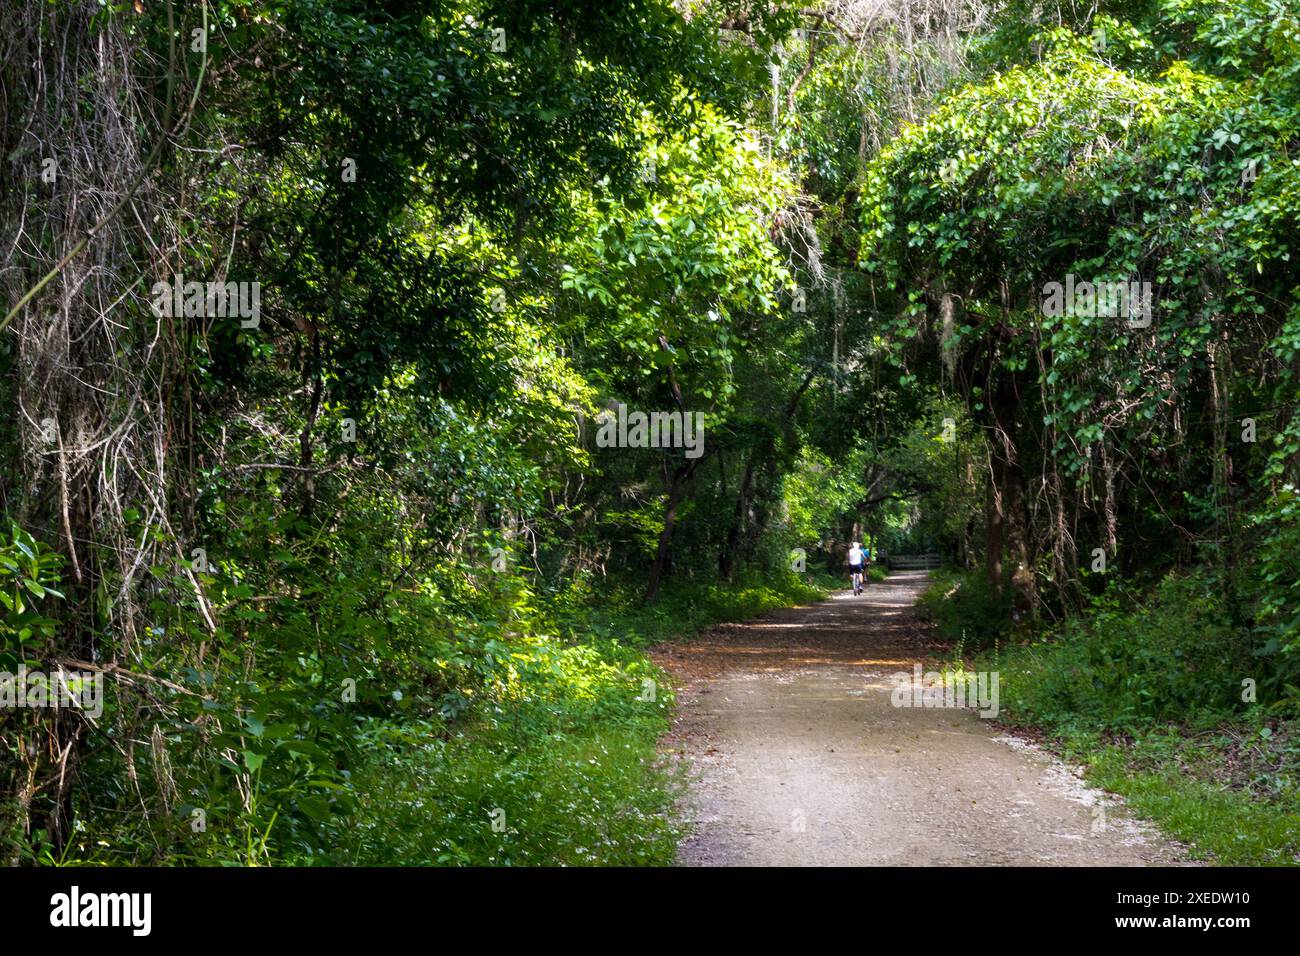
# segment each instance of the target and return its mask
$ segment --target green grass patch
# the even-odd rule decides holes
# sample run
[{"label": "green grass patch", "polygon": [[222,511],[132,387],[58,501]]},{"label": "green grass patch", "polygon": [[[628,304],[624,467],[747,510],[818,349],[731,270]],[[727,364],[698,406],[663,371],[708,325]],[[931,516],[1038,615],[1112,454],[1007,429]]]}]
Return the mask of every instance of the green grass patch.
[{"label": "green grass patch", "polygon": [[1222,865],[1296,865],[1300,846],[1300,818],[1294,795],[1283,801],[1260,801],[1248,788],[1198,778],[1187,773],[1188,766],[1198,761],[1215,762],[1214,755],[1192,748],[1182,748],[1146,771],[1140,768],[1146,763],[1139,755],[1143,741],[1131,746],[1108,745],[1086,752],[1088,780],[1095,785],[1124,796],[1130,808],[1139,816],[1155,821],[1167,834],[1191,846],[1191,856]]},{"label": "green grass patch", "polygon": [[681,781],[657,756],[655,741],[667,726],[659,715],[613,727],[589,723],[546,734],[521,734],[495,720],[444,735],[434,723],[374,728],[375,756],[358,782],[362,805],[356,824],[343,832],[340,848],[327,862],[345,865],[618,865],[667,865],[672,863],[681,831],[673,801]]},{"label": "green grass patch", "polygon": [[365,761],[352,778],[360,807],[336,828],[333,851],[313,861],[335,865],[670,865],[684,828],[676,806],[684,784],[677,763],[662,759],[656,743],[667,730],[674,702],[670,684],[645,656],[644,649],[657,641],[692,635],[718,623],[743,620],[773,609],[820,598],[824,592],[816,582],[785,575],[774,581],[749,580],[730,586],[713,584],[671,589],[652,607],[638,606],[630,597],[603,607],[550,608],[542,615],[553,620],[560,637],[530,639],[518,645],[489,696],[460,719],[370,719],[362,734]]}]

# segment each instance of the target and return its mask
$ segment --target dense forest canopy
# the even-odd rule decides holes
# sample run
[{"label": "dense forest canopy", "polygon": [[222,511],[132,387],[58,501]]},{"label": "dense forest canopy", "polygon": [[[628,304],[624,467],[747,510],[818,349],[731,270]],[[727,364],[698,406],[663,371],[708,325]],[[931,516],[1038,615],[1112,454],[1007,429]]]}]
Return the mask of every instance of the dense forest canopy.
[{"label": "dense forest canopy", "polygon": [[[1038,634],[1104,600],[1120,605],[1171,587],[1200,597],[1199,684],[1170,684],[1147,709],[1244,708],[1238,675],[1259,684],[1252,706],[1300,704],[1300,382],[1300,10],[1294,0],[889,0],[616,2],[281,0],[122,3],[30,0],[0,9],[0,512],[0,672],[73,670],[106,685],[101,714],[71,709],[0,709],[0,843],[7,862],[588,862],[567,838],[499,851],[484,829],[503,792],[596,795],[573,815],[605,834],[604,862],[654,862],[671,837],[665,802],[612,821],[599,802],[644,787],[670,698],[639,649],[691,607],[739,592],[760,603],[840,566],[855,539],[882,553],[937,552],[963,576],[953,599],[979,605],[969,647]],[[598,753],[600,774],[577,782],[555,774]],[[422,787],[440,822],[430,830],[412,801]]]}]

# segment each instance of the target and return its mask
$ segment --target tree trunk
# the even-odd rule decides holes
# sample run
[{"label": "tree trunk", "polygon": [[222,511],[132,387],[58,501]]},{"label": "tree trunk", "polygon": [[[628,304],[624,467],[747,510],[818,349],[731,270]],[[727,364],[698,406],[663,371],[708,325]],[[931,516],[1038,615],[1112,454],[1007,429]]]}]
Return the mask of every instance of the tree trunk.
[{"label": "tree trunk", "polygon": [[1037,606],[1036,588],[1026,515],[1023,472],[1016,437],[1017,429],[1015,417],[1019,404],[1018,390],[1012,377],[1004,373],[991,393],[990,411],[993,419],[993,433],[990,443],[992,477],[996,488],[989,520],[997,526],[990,528],[990,546],[994,545],[993,534],[997,536],[996,561],[989,564],[990,584],[993,584],[996,564],[996,588],[1001,591],[1001,542],[1005,539],[1011,565],[1014,608],[1017,615],[1033,613]]},{"label": "tree trunk", "polygon": [[1037,599],[1026,517],[1023,475],[1018,461],[1010,461],[1004,468],[1005,487],[1003,497],[1007,534],[1009,558],[1012,564],[1013,607],[1017,616],[1034,613],[1037,605]]},{"label": "tree trunk", "polygon": [[736,556],[741,544],[741,540],[749,509],[749,499],[758,451],[747,462],[739,488],[732,523],[729,529],[724,548],[719,558],[719,568],[721,577],[729,582],[733,579],[736,566]]},{"label": "tree trunk", "polygon": [[998,474],[1000,463],[996,458],[991,461],[992,471],[989,479],[986,510],[985,566],[988,585],[993,594],[1001,593],[1003,573],[1002,562],[1003,540],[1003,505]]},{"label": "tree trunk", "polygon": [[651,568],[643,601],[647,604],[653,604],[657,599],[659,588],[670,547],[678,510],[684,497],[688,479],[701,459],[695,459],[677,468],[672,475],[667,503],[665,508],[663,529],[660,534],[656,556]]}]

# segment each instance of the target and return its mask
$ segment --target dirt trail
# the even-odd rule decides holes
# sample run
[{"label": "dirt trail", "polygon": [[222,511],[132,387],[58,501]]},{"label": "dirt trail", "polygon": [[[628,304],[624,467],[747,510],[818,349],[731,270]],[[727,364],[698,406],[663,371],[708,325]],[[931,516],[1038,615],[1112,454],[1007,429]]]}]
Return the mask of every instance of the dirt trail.
[{"label": "dirt trail", "polygon": [[1088,788],[1066,767],[1030,745],[1006,735],[971,710],[891,706],[892,675],[943,650],[912,607],[926,579],[920,572],[896,575],[857,598],[846,592],[822,604],[777,612],[745,624],[724,626],[690,642],[659,646],[655,659],[679,680],[680,713],[672,738],[692,763],[695,830],[680,850],[685,865],[1146,865],[1184,862],[1181,848],[1129,819],[1118,799]]}]

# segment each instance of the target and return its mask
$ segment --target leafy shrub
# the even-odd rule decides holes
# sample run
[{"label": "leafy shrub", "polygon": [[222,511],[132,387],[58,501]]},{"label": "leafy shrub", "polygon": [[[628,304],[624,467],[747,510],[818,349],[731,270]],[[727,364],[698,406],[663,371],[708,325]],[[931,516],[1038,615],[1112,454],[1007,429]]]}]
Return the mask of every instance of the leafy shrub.
[{"label": "leafy shrub", "polygon": [[55,633],[58,622],[40,613],[40,604],[50,595],[61,598],[59,570],[63,562],[63,558],[14,523],[10,523],[8,535],[0,535],[0,670],[12,671],[33,653],[42,656],[44,649],[38,644]]},{"label": "leafy shrub", "polygon": [[1246,701],[1242,680],[1269,673],[1257,632],[1235,620],[1221,572],[1205,571],[1165,577],[1142,601],[1114,585],[1097,597],[1085,613],[1028,642],[1000,647],[979,657],[978,669],[1000,671],[1000,720],[1045,729],[1068,758],[1086,764],[1092,783],[1124,795],[1134,810],[1159,822],[1163,830],[1193,846],[1193,853],[1227,865],[1294,864],[1300,856],[1300,755],[1294,722],[1277,717],[1291,708],[1285,699],[1270,698],[1263,679],[1257,683],[1258,702]]},{"label": "leafy shrub", "polygon": [[654,607],[637,606],[630,589],[610,597],[612,606],[602,609],[555,600],[536,621],[553,616],[563,637],[528,636],[510,647],[510,660],[489,696],[462,720],[367,720],[362,733],[363,750],[370,755],[352,781],[361,801],[358,814],[336,830],[337,847],[318,859],[333,864],[548,865],[667,865],[673,861],[683,829],[676,808],[683,781],[658,755],[657,740],[666,731],[673,702],[671,686],[640,652],[648,644],[821,596],[821,591],[802,579],[784,575],[773,581],[754,580],[732,587],[712,584],[667,591]]},{"label": "leafy shrub", "polygon": [[1300,623],[1300,499],[1294,487],[1288,484],[1282,487],[1266,509],[1254,516],[1252,522],[1260,536],[1254,585],[1255,630],[1261,645],[1255,653],[1270,663],[1260,683],[1264,690],[1300,699]]},{"label": "leafy shrub", "polygon": [[940,634],[946,639],[974,650],[982,649],[1006,640],[1011,623],[1011,603],[1008,588],[1004,587],[1001,594],[994,594],[981,572],[963,573],[951,571],[934,572],[932,582],[918,599],[922,610],[934,621]]},{"label": "leafy shrub", "polygon": [[1049,636],[985,658],[984,666],[1002,671],[1003,709],[1012,719],[1040,722],[1062,729],[1132,731],[1166,720],[1209,725],[1242,709],[1242,680],[1255,674],[1258,665],[1250,654],[1249,635],[1228,620],[1215,576],[1201,574],[1166,578],[1149,601],[1135,604],[1115,588],[1096,599],[1086,615],[1068,621]]}]

